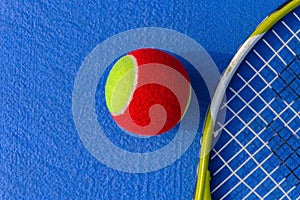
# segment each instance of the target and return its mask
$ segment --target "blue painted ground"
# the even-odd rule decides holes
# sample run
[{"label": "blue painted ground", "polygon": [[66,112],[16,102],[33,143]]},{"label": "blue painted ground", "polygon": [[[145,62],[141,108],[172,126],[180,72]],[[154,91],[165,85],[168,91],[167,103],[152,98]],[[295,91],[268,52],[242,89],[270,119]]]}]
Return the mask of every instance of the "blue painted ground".
[{"label": "blue painted ground", "polygon": [[189,149],[172,165],[154,172],[139,174],[120,172],[104,165],[92,156],[81,142],[74,123],[72,113],[72,90],[77,73],[84,59],[97,44],[118,33],[139,27],[161,27],[171,29],[186,34],[202,45],[212,57],[220,70],[224,69],[240,45],[260,21],[283,1],[272,0],[259,2],[254,0],[174,1],[85,1],[71,1],[63,3],[54,0],[41,2],[33,1],[9,1],[1,0],[0,6],[0,117],[0,199],[129,199],[179,199],[192,199],[196,175],[200,133],[198,133]]}]

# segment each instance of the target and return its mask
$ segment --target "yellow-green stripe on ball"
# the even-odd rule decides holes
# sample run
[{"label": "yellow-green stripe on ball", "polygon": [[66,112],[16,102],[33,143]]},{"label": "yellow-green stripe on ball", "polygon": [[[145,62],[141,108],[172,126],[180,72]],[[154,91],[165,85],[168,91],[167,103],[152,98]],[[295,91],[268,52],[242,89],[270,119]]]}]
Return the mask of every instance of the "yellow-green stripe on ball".
[{"label": "yellow-green stripe on ball", "polygon": [[126,107],[129,102],[134,90],[136,81],[135,58],[129,55],[127,55],[120,58],[114,65],[109,74],[105,87],[105,95],[107,106],[109,110],[113,115],[120,114],[124,111]]}]

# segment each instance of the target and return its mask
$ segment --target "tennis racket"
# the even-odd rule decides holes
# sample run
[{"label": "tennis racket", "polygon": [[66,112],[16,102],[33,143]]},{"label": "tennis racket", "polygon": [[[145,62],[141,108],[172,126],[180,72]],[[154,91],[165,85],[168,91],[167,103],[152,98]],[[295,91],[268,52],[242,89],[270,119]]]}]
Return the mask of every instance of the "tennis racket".
[{"label": "tennis racket", "polygon": [[[221,199],[300,199],[300,6],[300,0],[293,0],[285,3],[261,23],[240,48],[225,71],[213,97],[204,127],[198,172],[198,177],[194,200]],[[221,123],[217,121],[219,113],[226,110],[225,122]],[[220,138],[212,150],[212,141],[220,134]],[[227,100],[223,101],[225,95]]]}]

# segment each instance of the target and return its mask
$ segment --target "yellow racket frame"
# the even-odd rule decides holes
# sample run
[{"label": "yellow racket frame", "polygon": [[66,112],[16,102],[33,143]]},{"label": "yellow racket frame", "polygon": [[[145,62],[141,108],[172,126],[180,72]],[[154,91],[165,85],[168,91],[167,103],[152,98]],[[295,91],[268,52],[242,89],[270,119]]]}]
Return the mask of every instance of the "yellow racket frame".
[{"label": "yellow racket frame", "polygon": [[210,187],[210,173],[208,169],[209,158],[210,160],[209,154],[211,149],[211,145],[215,123],[218,111],[223,98],[225,94],[225,91],[232,77],[242,61],[250,50],[257,42],[271,27],[288,13],[290,12],[300,5],[300,0],[293,0],[287,2],[277,10],[270,15],[260,24],[258,26],[241,47],[236,54],[225,71],[217,88],[211,103],[210,108],[206,117],[202,139],[199,165],[198,166],[198,177],[196,185],[194,200],[211,200]]}]

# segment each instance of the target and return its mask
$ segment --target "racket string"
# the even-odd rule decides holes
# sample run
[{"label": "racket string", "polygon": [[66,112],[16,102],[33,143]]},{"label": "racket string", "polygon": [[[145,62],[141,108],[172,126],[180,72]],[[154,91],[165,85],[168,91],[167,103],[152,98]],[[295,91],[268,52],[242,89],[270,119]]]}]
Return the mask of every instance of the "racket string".
[{"label": "racket string", "polygon": [[[246,105],[242,108],[236,113],[232,110],[230,111],[235,114],[234,115],[231,119],[227,120],[227,122],[223,125],[219,124],[221,128],[219,129],[224,129],[228,123],[230,123],[233,119],[234,118],[242,111],[243,111],[244,107],[245,108],[250,106],[248,104],[252,102],[255,98],[256,96],[260,96],[259,95],[263,90],[269,86],[268,84],[262,91],[258,92],[255,97],[251,99],[248,103],[243,99],[239,96],[239,92],[241,91],[236,92],[231,88],[230,88],[234,93],[234,97],[238,96],[245,104]],[[266,106],[260,111],[255,115],[258,116],[262,119],[260,120],[264,120],[259,114],[266,108],[267,108],[272,101],[268,102],[270,103],[266,103]],[[245,86],[249,85],[249,82],[246,82],[238,73],[238,76],[242,79],[245,84],[243,85]],[[244,126],[242,130],[239,131],[242,132],[244,128],[245,128],[253,121],[249,121],[249,123],[244,123]],[[228,107],[228,104],[224,104],[223,109],[226,106],[229,110],[231,109],[229,105]],[[253,110],[254,112],[254,109],[250,107],[252,111]],[[260,72],[258,71],[255,73],[257,74]],[[233,98],[228,101],[229,103]],[[261,97],[263,101],[263,99],[261,96],[260,99]],[[254,120],[254,118],[251,119]],[[251,89],[251,86],[250,87]],[[223,147],[224,149],[224,146]]]},{"label": "racket string", "polygon": [[[288,166],[284,163],[292,156],[292,154],[289,156],[284,160],[281,159],[279,155],[279,154],[276,153],[277,150],[284,145],[284,143],[278,147],[276,151],[276,149],[274,150],[271,149],[272,152],[276,154],[273,155],[276,155],[279,160],[281,160],[280,166],[281,165],[283,165]],[[246,103],[236,92],[234,95],[239,97],[244,102],[246,106],[249,106],[249,104],[256,96],[261,93],[261,90],[258,94],[257,92],[256,95],[249,103]],[[272,111],[276,114],[277,118],[281,118],[279,119],[284,122],[280,116],[285,111],[284,109],[281,113],[277,113],[274,111]],[[242,79],[245,84],[249,86],[249,82],[246,82],[238,73],[238,76]],[[291,168],[287,168],[289,169],[291,173],[287,175],[295,174]],[[259,113],[258,111],[255,117],[260,116],[260,114],[262,111],[262,109]],[[276,120],[273,119],[270,124],[267,125],[267,127],[272,125],[271,124]],[[277,131],[273,129],[274,133],[276,133],[273,137],[277,136],[277,132]],[[278,76],[270,82],[272,82],[280,76]],[[246,127],[249,124],[246,124],[243,122]],[[283,189],[282,189],[279,187],[282,192],[284,192]],[[289,144],[288,146],[292,149],[293,149]],[[256,188],[261,184],[258,184],[255,188]],[[250,87],[252,90],[254,89],[250,86]],[[279,93],[277,96],[281,96]],[[231,107],[227,106],[225,107],[229,108]],[[286,124],[286,125],[290,122],[288,122],[284,124]],[[263,164],[265,162],[263,162],[259,164]],[[262,180],[261,182],[262,184],[264,180]],[[257,168],[253,169],[256,170],[257,170]],[[297,177],[296,175],[297,179],[300,179]],[[265,124],[265,122],[263,119],[262,122],[263,120]],[[233,89],[231,88],[230,88],[231,90]],[[281,93],[283,91],[282,89]],[[253,108],[250,109],[253,110]],[[287,142],[284,140],[283,140],[283,141]],[[295,152],[294,149],[293,152]],[[269,174],[272,175],[272,174],[273,173]],[[287,178],[287,177],[288,176],[284,177]],[[288,195],[286,194],[285,194],[286,196]],[[248,196],[247,194],[246,198]],[[245,108],[244,106],[243,109]],[[287,106],[286,109],[288,108]],[[283,139],[282,136],[281,138]],[[233,135],[232,137],[234,137]],[[274,183],[276,183],[275,181]],[[278,188],[278,185],[277,186]]]},{"label": "racket string", "polygon": [[[297,81],[299,81],[300,74],[297,74],[290,66],[294,63],[298,61],[299,63],[299,59],[298,56],[295,56],[295,57],[279,74],[278,72],[278,76],[282,81],[285,85],[285,87],[284,87],[279,91],[273,88],[272,89],[276,94],[279,97],[284,100],[287,98],[281,95],[285,90],[289,89],[295,94],[295,98],[292,100],[295,101],[300,98],[300,93],[295,90],[297,89],[290,86]],[[289,74],[284,76],[290,76],[288,80],[287,77],[283,77],[283,75],[281,75],[285,73]]]},{"label": "racket string", "polygon": [[[292,136],[291,134],[286,140],[281,136],[278,134],[274,135],[273,135],[269,142],[275,137],[279,137],[281,139],[282,143],[278,145],[279,146],[275,149],[273,149],[271,150],[274,155],[281,161],[279,165],[281,166],[283,165],[291,172],[285,177],[288,178],[288,176],[293,175],[300,181],[300,176],[295,173],[295,172],[298,168],[299,170],[300,164],[294,168],[296,169],[291,169],[287,162],[292,156],[296,154],[296,155],[300,160],[300,156],[297,152],[300,148],[300,147],[298,147],[295,149],[289,144],[288,144],[287,140],[289,140]],[[285,158],[283,159],[281,158],[280,153],[276,153],[284,146],[290,147],[288,148],[292,150],[292,151],[289,155],[285,155]]]},{"label": "racket string", "polygon": [[[254,158],[254,157],[263,147],[267,146],[267,143],[266,143],[258,149],[254,154],[249,153],[246,149],[246,151],[249,156],[249,159],[248,159],[243,163],[240,165],[240,167],[235,170],[229,169],[232,171],[232,175],[236,175],[236,172],[247,163],[250,159],[250,158],[254,160],[257,164],[257,166],[253,171],[253,172],[258,169],[257,168],[261,167],[262,164],[269,159],[272,154],[269,155],[263,162],[259,163]],[[263,143],[262,139],[260,139],[259,135],[260,133],[257,134],[257,136],[253,130],[250,132],[253,132],[256,136],[247,144],[243,146],[242,144],[238,144],[242,147],[242,146],[244,147],[243,149],[244,151],[247,147],[247,146],[251,144],[254,139],[259,138]],[[224,130],[231,136],[232,140],[234,140],[239,143],[239,141],[235,138],[244,130],[240,130],[236,135],[233,135],[229,132],[231,131],[225,130],[227,129],[223,127]],[[237,176],[241,182],[245,185],[249,188],[250,186],[247,185],[244,181],[248,176],[241,178],[238,176]],[[240,118],[241,122],[243,122],[244,126],[244,127],[248,127],[251,131],[251,129],[249,126],[249,125],[251,122],[247,124]],[[271,176],[274,171],[273,171],[267,176],[272,179]],[[226,162],[230,163],[231,159],[234,159],[234,156],[229,160]],[[240,185],[238,184],[237,184],[233,189]],[[227,179],[227,180],[232,177],[230,175]],[[240,98],[241,98],[237,93],[236,95]],[[276,181],[272,180],[275,184],[276,184]],[[231,107],[227,106],[228,109],[231,109],[229,108]],[[234,113],[235,112],[231,110],[231,112],[232,112]],[[249,173],[249,177],[251,174],[252,173]],[[259,184],[258,184],[257,187],[261,185]],[[240,154],[239,153],[235,154],[236,155]],[[264,172],[267,174],[267,173],[265,170]],[[282,188],[281,190],[284,192],[284,191]],[[259,113],[256,115],[259,116]],[[278,183],[277,186],[278,187],[279,187]],[[217,189],[219,188],[215,188],[215,190]],[[244,99],[243,101],[245,102]],[[238,115],[237,116],[239,119]],[[231,142],[230,140],[229,142]],[[218,154],[217,152],[216,154]],[[222,185],[221,183],[220,185]],[[227,166],[228,168],[228,165]]]},{"label": "racket string", "polygon": [[[238,92],[237,90],[237,94],[241,92],[256,76],[259,76],[266,85],[265,89],[273,83],[276,79],[276,77],[271,81],[266,81],[261,74],[261,71],[265,69],[267,67],[275,74],[277,74],[277,71],[272,68],[270,64],[271,61],[276,57],[277,57],[282,61],[284,65],[287,65],[285,61],[283,60],[279,54],[279,52],[283,50],[283,48],[287,46],[288,48],[289,49],[290,49],[287,44],[296,36],[294,35],[285,42],[284,42],[278,34],[273,29],[273,31],[276,35],[276,37],[280,38],[280,39],[283,44],[276,52],[271,46],[265,39],[263,40],[274,53],[269,59],[267,62],[254,48],[253,52],[264,62],[264,65],[258,70],[255,69],[247,60],[245,61],[254,72],[255,70],[255,74],[246,82],[245,81],[245,85],[240,88]],[[228,105],[235,97],[235,95],[233,95],[227,102]],[[223,109],[227,105],[225,104],[220,108]],[[296,55],[292,50],[291,51],[292,53]],[[263,92],[263,90],[260,92],[259,93]],[[241,77],[238,73],[237,74]]]},{"label": "racket string", "polygon": [[[293,26],[284,19],[279,23],[280,28],[274,27],[251,51],[242,63],[227,90],[227,102],[221,106],[221,110],[227,110],[226,120],[224,124],[219,123],[215,132],[222,133],[223,141],[219,141],[213,150],[212,165],[216,162],[219,166],[213,169],[212,194],[218,199],[222,199],[239,196],[241,199],[256,198],[262,199],[276,197],[282,199],[290,199],[300,187],[300,126],[300,74],[299,23],[300,19],[298,14],[300,10],[298,7],[297,12],[292,13],[288,16],[297,22],[297,26]],[[224,174],[227,170],[228,175],[218,182],[218,174]],[[278,40],[277,47],[272,40]]]},{"label": "racket string", "polygon": [[[272,151],[268,145],[269,144],[265,143],[258,148],[257,151],[252,154],[248,151],[245,149],[250,145],[254,143],[252,143],[255,139],[259,139],[262,143],[264,141],[259,137],[260,133],[259,133],[256,135],[253,130],[249,127],[250,131],[255,134],[255,137],[245,145],[244,146],[235,138],[242,132],[240,132],[236,135],[232,135],[228,130],[224,129],[236,142],[238,142],[241,147],[243,146],[243,148],[242,150],[246,151],[249,156],[249,159],[248,159],[243,163],[240,165],[240,167],[233,171],[233,175],[237,176],[236,174],[238,170],[242,167],[247,164],[247,163],[251,158],[257,165],[257,167],[252,170],[248,175],[243,178],[238,178],[243,181],[241,182],[249,188],[248,183],[247,185],[244,181],[253,173],[259,168],[267,175],[265,179],[264,178],[260,183],[259,182],[256,186],[251,192],[254,192],[257,187],[258,187],[262,184],[264,180],[268,178],[270,178],[273,183],[276,184],[276,187],[280,188],[280,189],[283,193],[284,191],[276,181],[272,178],[272,174],[276,171],[276,167],[272,172],[268,173],[262,166],[263,164],[268,161],[268,160],[272,155],[272,153],[271,153],[261,162],[260,163],[254,158],[256,154],[257,154],[265,147],[266,147]],[[241,184],[237,184],[233,189],[239,186]],[[249,126],[249,124],[246,124],[244,121],[245,126]],[[263,131],[262,129],[261,133]],[[230,162],[230,161],[231,160],[227,161]],[[282,181],[284,180],[283,178]]]},{"label": "racket string", "polygon": [[[269,142],[276,137],[280,138],[282,143],[278,145],[278,147],[274,149],[272,149],[273,154],[281,161],[280,165],[283,165],[291,172],[285,177],[288,178],[288,176],[293,175],[298,181],[298,186],[300,183],[300,176],[295,173],[296,170],[300,168],[300,164],[298,164],[293,170],[287,163],[287,161],[294,155],[300,159],[300,155],[299,155],[298,151],[300,148],[300,146],[299,146],[295,148],[286,141],[289,141],[295,134],[299,140],[299,136],[297,134],[298,129],[292,134],[285,138],[279,134],[286,128],[285,126],[281,127],[281,129],[277,131],[272,127],[272,123],[276,123],[273,119],[267,126],[267,128],[270,128],[274,133],[274,135],[270,138]],[[295,102],[300,99],[300,95],[297,92],[295,88],[291,87],[292,84],[300,80],[300,73],[297,74],[292,68],[291,70],[291,65],[296,62],[299,62],[299,55],[297,55],[279,74],[278,72],[278,77],[285,83],[285,87],[280,90],[279,92],[273,88],[272,89],[278,98],[280,98],[283,100],[287,99],[282,94],[286,90],[288,90],[293,91],[291,92],[295,94],[294,100],[293,98],[292,102]],[[277,153],[283,146],[287,146],[292,152],[287,156],[286,155],[284,159],[282,159],[279,153]],[[283,74],[288,71],[292,73],[288,74],[292,77],[288,79],[281,74]],[[298,117],[299,119],[299,113],[294,113],[296,114],[294,118]],[[287,125],[290,121],[286,123]]]}]

